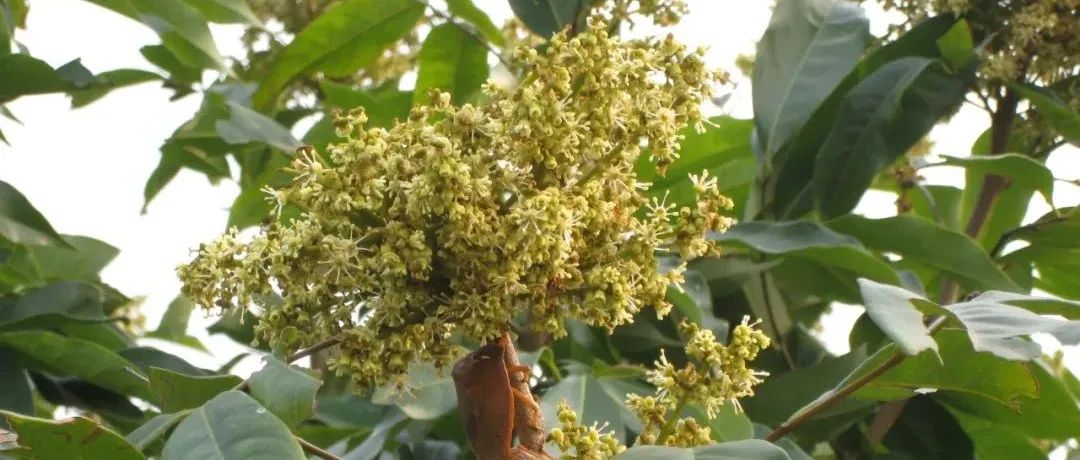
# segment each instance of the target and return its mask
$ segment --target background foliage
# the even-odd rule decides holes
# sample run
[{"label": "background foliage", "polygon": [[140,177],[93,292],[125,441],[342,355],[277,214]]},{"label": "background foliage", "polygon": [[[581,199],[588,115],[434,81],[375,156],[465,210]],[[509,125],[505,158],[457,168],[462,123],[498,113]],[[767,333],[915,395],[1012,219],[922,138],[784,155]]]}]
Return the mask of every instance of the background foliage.
[{"label": "background foliage", "polygon": [[[993,38],[1011,17],[973,18],[944,9],[882,37],[871,36],[863,7],[850,3],[780,0],[758,46],[752,70],[754,119],[715,116],[705,132],[686,131],[679,160],[658,178],[643,158],[638,173],[653,194],[685,203],[692,199],[688,175],[707,168],[735,203],[740,223],[717,238],[727,252],[693,263],[685,292],[671,291],[677,314],[661,321],[646,313],[612,335],[571,322],[569,337],[539,346],[524,359],[537,365],[546,420],[555,420],[555,403],[565,398],[586,423],[603,422],[619,438],[629,442],[642,425],[622,404],[626,393],[651,394],[642,374],[664,350],[674,360],[682,359],[678,321],[686,317],[726,338],[729,324],[747,314],[761,319],[774,344],[756,364],[772,373],[753,398],[707,422],[717,445],[677,452],[658,447],[630,449],[623,457],[736,458],[1040,458],[1080,436],[1080,380],[1030,341],[1031,333],[1049,333],[1066,345],[1080,342],[1080,216],[1073,203],[1061,203],[1032,223],[1022,219],[1033,196],[1050,200],[1055,186],[1070,186],[1044,164],[1058,146],[1080,143],[1076,67],[1036,73],[987,71],[986,57],[1010,56]],[[18,435],[17,441],[0,436],[0,458],[305,458],[308,454],[349,458],[456,458],[470,455],[457,417],[451,381],[422,363],[415,365],[413,396],[400,400],[382,388],[356,395],[343,381],[290,364],[295,358],[265,348],[266,366],[246,380],[229,374],[232,364],[204,370],[159,349],[139,345],[138,338],[151,337],[198,349],[206,348],[186,331],[193,304],[178,296],[155,331],[145,331],[138,322],[138,303],[102,282],[98,273],[118,252],[104,241],[57,233],[21,192],[0,181],[0,389],[4,428]],[[595,2],[510,1],[523,26],[500,29],[470,0],[453,0],[436,9],[415,0],[351,0],[303,3],[235,0],[90,1],[151,27],[161,40],[140,50],[159,71],[120,69],[93,74],[76,60],[56,69],[35,57],[16,40],[29,10],[24,0],[0,0],[0,104],[33,94],[64,92],[80,108],[123,86],[156,81],[183,97],[202,98],[199,110],[162,143],[160,164],[146,182],[144,198],[149,203],[182,168],[197,171],[216,181],[237,177],[241,190],[230,211],[229,225],[250,228],[268,219],[270,208],[261,190],[290,180],[283,167],[301,144],[323,149],[334,140],[330,112],[363,106],[376,127],[403,118],[429,87],[453,91],[455,104],[469,100],[491,72],[488,56],[506,60],[514,45],[540,46],[553,32],[581,21]],[[918,155],[922,138],[968,99],[986,110],[989,127],[967,156],[931,161]],[[851,353],[833,357],[809,333],[832,302],[863,305],[867,312],[850,331]],[[207,24],[242,23],[251,46],[242,60],[222,57]],[[896,215],[875,220],[851,212],[869,188],[896,194]],[[211,330],[250,345],[256,311],[243,318],[225,315]],[[964,188],[927,183],[918,171],[947,165],[966,169]],[[293,136],[297,121],[322,114],[306,134]],[[1076,21],[1075,6],[1063,1],[1059,21]],[[415,90],[398,83],[408,71],[416,71]],[[52,420],[57,413],[78,414],[74,419]]]}]

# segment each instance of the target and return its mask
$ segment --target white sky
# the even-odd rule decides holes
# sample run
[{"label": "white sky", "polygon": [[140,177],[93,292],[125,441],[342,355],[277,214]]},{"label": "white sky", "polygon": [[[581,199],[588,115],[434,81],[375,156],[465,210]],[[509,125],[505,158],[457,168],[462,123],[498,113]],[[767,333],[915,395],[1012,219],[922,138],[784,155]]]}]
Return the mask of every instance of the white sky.
[{"label": "white sky", "polygon": [[[67,96],[53,95],[25,97],[7,105],[23,122],[22,126],[0,118],[0,128],[12,146],[0,145],[0,180],[7,181],[24,193],[61,233],[93,236],[120,248],[122,253],[103,272],[104,280],[130,296],[146,296],[145,313],[152,328],[180,287],[173,268],[191,258],[190,249],[219,235],[225,228],[227,210],[239,189],[231,181],[212,186],[201,175],[184,170],[154,200],[145,215],[141,215],[143,185],[159,160],[158,146],[181,123],[190,118],[200,103],[197,94],[169,103],[167,91],[152,83],[118,90],[84,108],[71,110]],[[82,0],[33,1],[27,30],[17,31],[15,38],[28,47],[33,55],[57,67],[77,57],[93,72],[132,67],[156,70],[139,55],[140,46],[159,43],[156,35],[143,25]],[[709,46],[709,64],[729,70],[736,78],[737,90],[727,106],[734,116],[750,117],[749,84],[732,65],[737,55],[750,52],[768,23],[770,2],[690,0],[691,12],[673,31],[684,44]],[[973,141],[987,126],[985,114],[966,106],[948,125],[934,129],[935,153],[966,156]],[[215,320],[196,314],[189,329],[215,352],[214,356],[153,342],[202,366],[216,366],[244,349],[223,337],[207,337],[204,328]],[[862,308],[841,306],[827,319],[824,340],[832,352],[847,352],[847,330]],[[1060,149],[1047,162],[1060,178],[1080,178],[1080,159],[1075,148]],[[238,27],[212,26],[220,51],[227,56],[241,56]],[[858,209],[873,218],[893,214],[892,196],[871,192]],[[935,168],[924,172],[932,182],[962,185],[962,172],[955,168]],[[499,23],[511,14],[506,0],[474,0]],[[1080,203],[1078,188],[1059,182],[1054,191],[1058,207]],[[867,5],[875,34],[884,30],[888,18],[872,5]],[[1030,221],[1050,208],[1037,198],[1029,214]],[[1080,355],[1074,347],[1068,352],[1071,369],[1080,370]],[[235,370],[244,375],[258,366],[252,358]],[[644,26],[634,33],[655,33],[655,29]]]}]

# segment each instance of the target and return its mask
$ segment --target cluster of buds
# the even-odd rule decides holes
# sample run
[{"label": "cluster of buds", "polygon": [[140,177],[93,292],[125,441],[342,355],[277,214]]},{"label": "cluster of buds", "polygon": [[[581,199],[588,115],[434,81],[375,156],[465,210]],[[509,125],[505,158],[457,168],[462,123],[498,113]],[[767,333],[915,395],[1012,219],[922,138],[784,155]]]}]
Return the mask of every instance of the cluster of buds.
[{"label": "cluster of buds", "polygon": [[559,427],[552,429],[549,436],[552,443],[556,445],[562,453],[560,458],[570,460],[603,460],[610,459],[627,448],[610,433],[602,433],[602,427],[598,427],[595,423],[590,426],[582,425],[573,409],[564,401],[560,401],[557,411]]},{"label": "cluster of buds", "polygon": [[681,281],[682,265],[666,272],[657,265],[662,254],[678,253],[685,260],[717,249],[705,232],[724,230],[731,220],[720,215],[731,202],[719,194],[715,181],[704,176],[695,182],[701,201],[686,210],[647,200],[633,165],[645,151],[660,170],[677,159],[681,128],[702,125],[700,106],[722,75],[705,69],[702,50],[690,51],[670,38],[622,42],[608,35],[604,22],[594,20],[576,36],[555,35],[543,51],[521,47],[515,52],[531,72],[512,90],[485,84],[483,103],[452,106],[448,94],[436,92],[390,129],[366,128],[363,110],[350,112],[337,120],[338,134],[345,140],[322,153],[302,149],[290,167],[295,180],[287,187],[267,191],[278,206],[300,208],[301,218],[269,224],[247,242],[233,232],[200,247],[194,260],[178,269],[186,295],[205,308],[246,309],[253,306],[263,314],[255,332],[260,340],[291,350],[339,336],[341,351],[329,365],[365,386],[401,379],[410,363],[423,360],[445,367],[459,354],[450,337],[457,334],[479,342],[499,335],[513,318],[528,312],[534,329],[562,337],[567,317],[611,330],[650,306],[662,315],[672,307],[666,298],[668,287]]},{"label": "cluster of buds", "polygon": [[678,369],[662,354],[654,369],[649,371],[648,381],[657,387],[656,393],[648,396],[631,395],[626,403],[641,419],[644,427],[638,438],[638,444],[689,447],[712,443],[710,428],[700,425],[695,418],[678,418],[683,408],[691,404],[699,404],[711,420],[717,416],[721,407],[730,402],[739,410],[738,399],[753,395],[753,387],[761,382],[766,373],[750,369],[747,364],[754,360],[761,350],[769,346],[769,338],[746,319],[734,328],[730,342],[726,345],[718,343],[712,332],[688,321],[680,323],[680,332],[687,338],[686,353],[690,362]]}]

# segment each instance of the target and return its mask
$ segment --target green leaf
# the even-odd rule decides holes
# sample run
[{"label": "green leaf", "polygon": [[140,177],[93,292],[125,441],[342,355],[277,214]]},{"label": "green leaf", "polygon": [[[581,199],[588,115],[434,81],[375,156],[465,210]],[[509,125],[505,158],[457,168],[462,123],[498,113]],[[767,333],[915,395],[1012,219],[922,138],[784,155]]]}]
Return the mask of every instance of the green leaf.
[{"label": "green leaf", "polygon": [[52,459],[93,460],[98,459],[121,460],[141,460],[147,458],[122,437],[108,428],[88,418],[78,417],[63,421],[57,421],[25,416],[5,411],[0,412],[11,426],[13,431],[18,434],[18,445],[31,448],[32,458],[39,459]]},{"label": "green leaf", "polygon": [[[40,213],[19,191],[6,182],[0,180],[0,237],[4,238],[13,243],[32,245],[46,245],[50,244],[69,247],[68,243],[57,233]],[[2,75],[4,62],[0,62],[0,81],[9,81]]]},{"label": "green leaf", "polygon": [[854,214],[830,221],[827,225],[833,230],[853,236],[871,249],[884,252],[891,252],[943,271],[956,278],[961,285],[971,290],[990,289],[1013,291],[1018,289],[1014,282],[997,267],[986,253],[967,236],[916,216],[904,215],[881,219],[870,219]]},{"label": "green leaf", "polygon": [[165,46],[185,65],[198,68],[209,67],[224,68],[225,66],[215,44],[208,25],[197,10],[180,1],[163,2],[154,0],[86,0],[139,21],[159,34]]},{"label": "green leaf", "polygon": [[944,306],[966,328],[975,351],[989,352],[1006,359],[1017,360],[1032,360],[1042,355],[1041,348],[1036,344],[1023,339],[1035,333],[1049,333],[1064,345],[1075,345],[1080,343],[1080,321],[1056,319],[1040,315],[1022,308],[994,301],[998,296],[986,297],[980,296],[968,301]]},{"label": "green leaf", "polygon": [[1053,128],[1067,141],[1075,145],[1080,145],[1080,115],[1067,104],[1052,95],[1044,88],[1037,87],[1032,85],[1012,84],[1011,87],[1035,106],[1041,116],[1046,119]]},{"label": "green leaf", "polygon": [[960,71],[973,61],[976,57],[972,35],[969,25],[964,19],[961,19],[936,41],[940,53],[944,61],[948,63],[950,69],[954,71]]},{"label": "green leaf", "polygon": [[1016,229],[1008,234],[1008,238],[1028,241],[1034,246],[1049,246],[1064,249],[1080,247],[1080,207],[1068,207],[1051,211],[1045,214],[1032,223]]},{"label": "green leaf", "polygon": [[51,328],[67,321],[76,322],[102,322],[107,320],[102,311],[102,294],[100,290],[87,284],[78,282],[65,282],[51,285],[31,291],[16,299],[0,298],[0,331],[36,328]]},{"label": "green leaf", "polygon": [[853,209],[879,170],[893,162],[928,132],[943,117],[959,105],[967,91],[971,72],[955,75],[946,72],[933,60],[915,57],[907,57],[888,63],[855,86],[845,97],[829,135],[822,144],[814,164],[813,190],[817,209],[826,217],[840,216]]},{"label": "green leaf", "polygon": [[377,404],[396,405],[410,418],[420,420],[433,420],[448,412],[456,406],[456,395],[453,383],[449,375],[436,369],[432,363],[426,362],[410,364],[406,384],[407,392],[396,389],[392,383],[378,387],[372,397],[372,401]]},{"label": "green leaf", "polygon": [[893,458],[908,458],[924,460],[955,460],[962,459],[975,460],[973,443],[955,418],[932,398],[927,396],[919,396],[908,401],[892,428],[886,434],[882,443]]},{"label": "green leaf", "polygon": [[[925,354],[909,357],[855,393],[858,398],[878,400],[891,400],[911,397],[920,389],[935,389],[939,391],[956,392],[982,397],[1014,410],[1019,407],[1023,398],[1036,398],[1039,394],[1039,386],[1029,367],[1022,363],[1004,360],[987,353],[979,353],[974,351],[964,330],[943,329],[935,335],[939,348],[940,359],[932,354]],[[863,376],[868,372],[890,358],[897,351],[894,344],[881,349],[861,365],[837,387]]]},{"label": "green leaf", "polygon": [[916,189],[910,193],[912,209],[913,213],[926,219],[937,223],[952,230],[961,230],[961,207],[962,191],[957,187],[942,185],[927,185],[919,184]]},{"label": "green leaf", "polygon": [[249,385],[252,397],[273,413],[289,427],[295,427],[300,423],[312,417],[314,413],[315,397],[322,382],[296,367],[285,364],[272,356],[267,356],[265,367],[251,376]]},{"label": "green leaf", "polygon": [[[4,389],[0,394],[0,410],[23,414],[33,414],[33,391],[25,369],[17,363],[15,356],[8,350],[0,349],[0,388]],[[0,429],[8,427],[0,422]]]},{"label": "green leaf", "polygon": [[326,97],[326,100],[331,106],[346,110],[356,107],[363,107],[368,118],[368,126],[390,128],[396,120],[406,120],[410,109],[412,100],[412,92],[400,91],[395,88],[382,88],[357,90],[349,86],[325,80],[320,82],[320,87]]},{"label": "green leaf", "polygon": [[898,283],[899,278],[888,264],[867,252],[859,241],[849,236],[837,233],[821,224],[807,221],[775,222],[754,221],[737,224],[724,233],[713,236],[713,240],[723,243],[738,243],[765,253],[806,259],[841,268],[882,281]]},{"label": "green leaf", "polygon": [[945,156],[944,164],[963,167],[981,177],[988,174],[1000,175],[1011,179],[1011,187],[1017,187],[1039,191],[1048,202],[1052,202],[1054,179],[1053,173],[1041,162],[1025,155],[1011,153],[991,156],[980,155],[960,158],[956,157]]},{"label": "green leaf", "polygon": [[476,6],[472,0],[447,0],[448,9],[451,14],[470,23],[490,42],[501,47],[505,45],[505,39],[499,29],[492,21],[489,16]]},{"label": "green leaf", "polygon": [[199,340],[187,334],[187,330],[190,316],[196,305],[190,299],[180,294],[168,306],[156,330],[150,332],[146,336],[189,346],[203,351],[207,351]]},{"label": "green leaf", "polygon": [[118,69],[100,73],[94,77],[90,85],[84,88],[68,91],[72,99],[72,108],[77,108],[85,106],[101,98],[114,89],[154,81],[162,80],[161,76],[156,73],[138,69]]},{"label": "green leaf", "polygon": [[136,366],[145,375],[149,375],[152,368],[156,367],[187,375],[198,376],[211,374],[211,372],[194,366],[180,358],[156,348],[131,346],[133,347],[118,350],[117,354],[127,359]]},{"label": "green leaf", "polygon": [[548,38],[576,22],[583,9],[589,8],[586,0],[509,0],[510,6],[515,15],[531,30],[541,37]]},{"label": "green leaf", "polygon": [[166,443],[161,456],[162,460],[248,459],[265,458],[302,460],[306,458],[300,446],[287,427],[265,408],[244,393],[237,391],[229,391],[219,395],[194,411],[176,428]]},{"label": "green leaf", "polygon": [[62,91],[68,88],[68,84],[60,78],[52,67],[43,61],[24,54],[9,54],[0,57],[0,79],[4,84],[0,89],[0,103],[4,103],[25,95],[41,94]]},{"label": "green leaf", "polygon": [[201,78],[202,70],[196,67],[190,66],[180,61],[178,57],[171,51],[163,45],[150,45],[140,48],[140,52],[147,61],[168,72],[171,80],[188,83],[193,83],[198,82]]},{"label": "green leaf", "polygon": [[[980,460],[1046,460],[1046,455],[1043,451],[1033,444],[1032,440],[1020,433],[1001,424],[994,423],[984,419],[970,415],[959,410],[951,409],[952,415],[963,428],[974,444],[975,451]],[[949,397],[943,400],[948,401]]]},{"label": "green leaf", "polygon": [[88,86],[92,83],[94,78],[92,73],[81,63],[81,58],[77,58],[57,68],[55,72],[58,78],[62,81],[68,84],[70,88],[80,89]]},{"label": "green leaf", "polygon": [[937,353],[938,347],[924,321],[924,315],[911,302],[918,300],[928,302],[924,297],[901,288],[864,279],[859,279],[859,284],[868,316],[905,355],[913,356],[929,349]]},{"label": "green leaf", "polygon": [[227,101],[230,114],[228,119],[219,120],[215,121],[215,128],[225,142],[231,144],[242,144],[250,142],[260,142],[290,153],[302,145],[287,129],[272,119],[232,101]]},{"label": "green leaf", "polygon": [[139,450],[144,450],[187,416],[192,411],[183,411],[175,413],[159,414],[128,434],[125,439]]},{"label": "green leaf", "polygon": [[150,381],[149,386],[157,401],[164,412],[174,412],[199,407],[216,396],[233,388],[242,382],[241,378],[231,375],[193,376],[155,367],[151,367],[149,375]]},{"label": "green leaf", "polygon": [[433,28],[425,39],[418,55],[418,65],[417,78],[413,98],[414,103],[422,103],[428,100],[428,90],[439,89],[450,93],[454,103],[463,103],[488,79],[487,49],[458,26],[451,24],[443,24]]},{"label": "green leaf", "polygon": [[68,338],[48,331],[18,331],[15,332],[0,333],[0,344],[29,359],[34,365],[29,367],[48,369],[62,375],[70,375],[79,377],[101,387],[126,395],[134,396],[150,401],[152,397],[146,382],[131,372],[136,367],[124,358],[95,343],[78,339]]},{"label": "green leaf", "polygon": [[783,219],[793,219],[803,216],[813,208],[813,194],[808,190],[814,174],[814,164],[823,143],[831,132],[849,93],[855,86],[886,64],[905,57],[918,56],[929,58],[939,58],[939,50],[936,41],[951,29],[957,19],[950,14],[932,18],[917,25],[904,35],[867,55],[815,111],[794,139],[773,158],[772,173],[764,177],[763,192],[757,209],[753,209],[754,213],[760,212]]},{"label": "green leaf", "polygon": [[[857,349],[850,353],[839,357],[830,357],[812,366],[796,369],[792,371],[770,376],[756,388],[753,396],[745,399],[740,402],[748,414],[754,421],[770,425],[778,425],[794,413],[831,389],[835,383],[841,380],[867,358],[866,350]],[[849,412],[864,407],[865,403],[848,399],[838,404],[830,413]]]},{"label": "green leaf", "polygon": [[245,0],[185,0],[186,3],[200,12],[204,17],[213,22],[220,23],[243,23],[255,26],[261,26],[262,23],[248,5]]},{"label": "green leaf", "polygon": [[782,0],[777,3],[768,27],[758,44],[752,79],[753,106],[758,138],[766,158],[770,158],[797,133],[816,109],[856,65],[870,37],[868,20],[863,9],[854,3],[844,2],[816,3],[809,0]]},{"label": "green leaf", "polygon": [[1037,398],[1022,398],[1018,407],[1007,407],[973,395],[953,393],[937,395],[938,399],[957,411],[989,422],[996,427],[1007,427],[1034,438],[1063,440],[1080,436],[1080,409],[1059,378],[1052,375],[1038,363],[1030,363],[1029,368],[1037,380],[1038,386]]},{"label": "green leaf", "polygon": [[345,0],[319,16],[298,33],[295,39],[282,50],[278,58],[274,61],[253,97],[253,106],[262,112],[273,106],[283,88],[296,77],[308,71],[321,70],[332,76],[344,76],[368,65],[388,46],[399,39],[412,29],[425,9],[422,3],[411,0]]}]

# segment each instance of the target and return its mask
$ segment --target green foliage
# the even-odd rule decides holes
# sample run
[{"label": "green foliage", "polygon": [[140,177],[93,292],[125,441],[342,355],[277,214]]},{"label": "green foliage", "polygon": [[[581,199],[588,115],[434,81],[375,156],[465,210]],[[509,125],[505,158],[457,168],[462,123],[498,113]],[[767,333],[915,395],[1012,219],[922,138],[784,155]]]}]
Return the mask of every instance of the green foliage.
[{"label": "green foliage", "polygon": [[[682,126],[698,109],[683,108],[667,134],[681,138],[676,151],[629,141],[618,171],[642,183],[641,197],[693,210],[700,192],[693,176],[707,170],[741,222],[707,236],[717,249],[688,263],[682,285],[656,290],[657,298],[674,306],[670,318],[639,311],[612,332],[569,319],[560,338],[529,332],[535,317],[513,305],[488,322],[513,324],[547,430],[560,426],[559,403],[574,411],[580,430],[628,446],[616,459],[835,460],[845,458],[1032,460],[1080,440],[1080,380],[1031,338],[1049,335],[1067,346],[1080,343],[1080,209],[1053,199],[1062,174],[1045,160],[1059,145],[1080,145],[1076,70],[1040,59],[1030,71],[1003,72],[1000,30],[986,30],[982,12],[915,19],[884,37],[871,37],[864,7],[845,1],[780,0],[758,44],[751,80],[753,120],[714,115],[702,127]],[[516,87],[565,87],[576,96],[559,113],[586,113],[592,85],[614,83],[611,99],[641,95],[594,74],[561,82],[559,75],[533,73],[544,51],[566,45],[549,39],[561,30],[572,37],[586,30],[591,11],[609,16],[612,35],[646,17],[662,27],[685,15],[679,0],[510,0],[510,9],[532,34],[493,22],[486,2],[447,0],[445,12],[419,0],[308,2],[303,12],[247,0],[88,0],[151,28],[161,42],[133,45],[157,70],[87,69],[78,58],[54,68],[16,41],[27,25],[25,0],[0,0],[0,104],[41,94],[65,94],[78,109],[131,85],[159,81],[175,98],[197,97],[198,110],[161,143],[161,159],[143,189],[147,204],[184,168],[215,181],[236,180],[240,190],[229,214],[229,226],[289,229],[321,209],[286,204],[277,210],[265,195],[308,173],[316,197],[329,197],[327,185],[296,164],[297,149],[329,166],[342,159],[341,113],[364,111],[367,129],[390,129],[402,123],[433,123],[461,112],[424,112],[425,103],[485,106],[502,97],[506,114],[524,105]],[[223,335],[261,355],[265,365],[246,380],[229,372],[246,352],[215,370],[204,369],[153,345],[164,341],[215,355],[188,326],[195,304],[177,295],[154,330],[141,329],[136,302],[103,282],[100,275],[119,250],[91,237],[59,234],[23,194],[4,181],[0,186],[0,458],[161,459],[309,458],[317,448],[328,458],[474,459],[449,370],[419,359],[419,341],[400,345],[394,360],[409,372],[378,388],[360,388],[334,374],[338,347],[311,354],[310,371],[254,338],[286,302],[280,285],[259,294],[259,307],[228,310],[204,332]],[[641,412],[643,398],[661,389],[664,398],[702,385],[678,386],[692,374],[721,386],[731,375],[700,374],[732,363],[701,363],[702,346],[687,330],[714,333],[722,345],[746,315],[759,320],[772,343],[739,379],[764,379],[739,406],[712,393],[673,408],[660,428]],[[952,116],[966,96],[993,113],[969,156],[918,157],[914,149],[933,127]],[[486,163],[464,174],[472,180],[525,167],[514,190],[573,190],[574,181],[551,182],[551,174],[584,175],[566,164],[588,157],[582,166],[600,163],[601,147],[584,152],[560,147],[567,155],[550,165]],[[318,305],[292,305],[312,314],[278,321],[297,329],[314,317],[335,340],[345,321],[372,322],[367,309],[394,290],[325,297],[340,306],[341,317],[321,318]],[[850,332],[851,351],[837,357],[816,340],[822,317],[836,302],[866,309]],[[222,56],[211,34],[211,23],[243,26],[246,37],[266,37],[266,50],[245,43],[246,56]],[[363,339],[376,346],[402,337],[395,328],[462,320],[418,306],[415,317],[383,319],[387,333]],[[694,422],[679,429],[708,438],[697,447],[652,446],[637,437],[651,430],[671,434],[680,417]],[[379,197],[413,165],[380,159],[381,176],[349,185]],[[897,197],[896,215],[873,219],[853,211],[869,189]],[[558,278],[525,283],[561,320],[572,306],[557,298]],[[963,167],[964,185],[934,184],[920,176],[922,167]],[[533,144],[500,150],[544,156],[570,141],[532,133]],[[503,95],[478,91],[493,72],[493,53],[513,81]],[[425,282],[452,296],[458,268],[435,265]],[[582,130],[626,113],[593,112],[559,122]],[[649,217],[644,209],[603,209],[588,222]],[[441,338],[449,356],[480,345],[456,332]],[[663,109],[648,99],[632,123],[655,123]],[[677,264],[675,256],[641,248],[664,273]],[[690,61],[664,66],[664,74],[685,76],[701,72]],[[493,216],[530,197],[509,193],[490,209]],[[1024,218],[1035,195],[1052,209],[1034,220]],[[342,219],[368,228],[374,217],[350,208]],[[483,112],[471,136],[490,136],[492,113]],[[403,247],[375,246],[380,257],[402,258]],[[672,44],[660,41],[632,52],[652,56]],[[1032,23],[1009,18],[1008,41]],[[311,279],[329,278],[327,265],[312,264]],[[624,248],[591,248],[628,261]],[[589,455],[586,435],[568,454]],[[450,99],[429,101],[429,89],[449,92]],[[402,196],[417,196],[426,184],[415,183]],[[296,260],[321,259],[305,248]],[[391,357],[377,354],[374,364],[387,367]],[[1070,27],[1031,35],[1057,37]],[[423,225],[446,229],[448,222],[432,220]],[[538,230],[530,237],[560,241]],[[616,271],[642,276],[640,267]],[[1,105],[3,118],[19,121]]]}]

